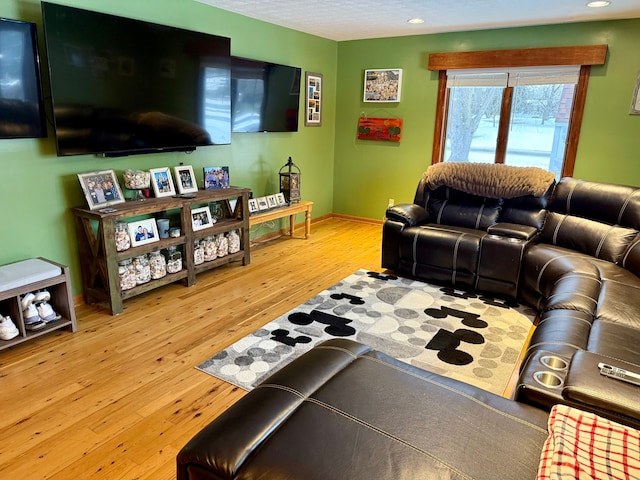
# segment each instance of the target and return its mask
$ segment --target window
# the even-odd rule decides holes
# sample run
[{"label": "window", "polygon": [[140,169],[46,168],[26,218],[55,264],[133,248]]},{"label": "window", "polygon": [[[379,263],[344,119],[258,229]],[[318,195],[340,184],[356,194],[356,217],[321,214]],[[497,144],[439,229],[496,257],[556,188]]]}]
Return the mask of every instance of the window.
[{"label": "window", "polygon": [[536,166],[553,172],[558,177],[572,175],[589,73],[591,64],[602,64],[606,55],[606,45],[590,47],[570,47],[482,52],[472,52],[430,55],[429,66],[430,70],[440,70],[440,81],[435,138],[432,163],[444,161],[463,161],[487,163],[503,163],[518,166]]}]

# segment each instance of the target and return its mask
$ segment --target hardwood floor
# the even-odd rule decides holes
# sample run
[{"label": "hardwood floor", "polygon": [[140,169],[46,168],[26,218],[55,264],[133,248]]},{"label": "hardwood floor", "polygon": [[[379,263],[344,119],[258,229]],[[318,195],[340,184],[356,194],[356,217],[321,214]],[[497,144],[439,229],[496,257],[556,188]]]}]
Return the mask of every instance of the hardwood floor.
[{"label": "hardwood floor", "polygon": [[252,246],[250,266],[236,264],[198,275],[196,286],[170,285],[126,301],[124,313],[114,317],[98,307],[82,305],[77,308],[79,332],[60,331],[0,352],[0,400],[2,407],[0,421],[0,479],[134,479],[163,480],[175,478],[175,457],[180,448],[197,432],[243,395],[244,391],[195,369],[195,365],[360,268],[382,271],[380,264],[381,225],[331,218],[313,224],[311,237],[307,240],[283,237]]}]

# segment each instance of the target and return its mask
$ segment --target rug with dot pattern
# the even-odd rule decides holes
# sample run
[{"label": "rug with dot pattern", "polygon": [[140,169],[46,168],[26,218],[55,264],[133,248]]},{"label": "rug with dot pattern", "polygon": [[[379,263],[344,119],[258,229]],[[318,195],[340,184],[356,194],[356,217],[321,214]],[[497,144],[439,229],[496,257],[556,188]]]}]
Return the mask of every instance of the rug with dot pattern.
[{"label": "rug with dot pattern", "polygon": [[421,368],[463,381],[500,395],[508,384],[535,317],[534,310],[513,302],[451,288],[431,285],[415,280],[364,270],[360,270],[195,367],[249,391],[268,376],[317,344],[329,338],[344,337],[364,343],[397,359]]}]

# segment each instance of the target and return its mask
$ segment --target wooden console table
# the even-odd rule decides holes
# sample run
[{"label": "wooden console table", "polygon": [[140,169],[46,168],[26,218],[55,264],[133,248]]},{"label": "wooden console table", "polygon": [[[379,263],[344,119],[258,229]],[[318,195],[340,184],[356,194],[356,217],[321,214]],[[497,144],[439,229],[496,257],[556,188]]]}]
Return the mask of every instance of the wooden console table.
[{"label": "wooden console table", "polygon": [[282,218],[289,216],[290,227],[289,225],[290,236],[293,237],[295,232],[295,214],[301,213],[305,212],[305,239],[308,239],[310,235],[311,225],[311,213],[313,205],[313,202],[309,201],[301,201],[298,203],[294,203],[289,206],[279,208],[259,213],[254,214],[249,217],[249,227],[265,222]]}]

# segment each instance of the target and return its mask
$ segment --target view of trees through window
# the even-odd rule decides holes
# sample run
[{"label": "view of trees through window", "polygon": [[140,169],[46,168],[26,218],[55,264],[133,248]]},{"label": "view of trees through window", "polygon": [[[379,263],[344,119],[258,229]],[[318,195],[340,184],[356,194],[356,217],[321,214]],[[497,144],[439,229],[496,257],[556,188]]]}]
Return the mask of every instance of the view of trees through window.
[{"label": "view of trees through window", "polygon": [[[571,109],[575,88],[575,84],[548,84],[505,87],[462,86],[449,88],[449,100],[447,114],[444,161],[473,162],[491,163],[496,162],[519,166],[536,166],[552,172],[559,178],[561,174]],[[506,147],[501,150],[498,145],[499,130],[506,133]],[[504,95],[505,88],[513,89],[511,97]],[[500,118],[503,111],[510,112],[505,119]],[[508,128],[500,127],[502,121],[508,122]],[[507,101],[506,109],[501,105]]]}]

